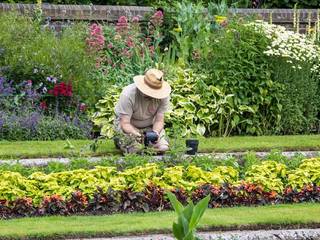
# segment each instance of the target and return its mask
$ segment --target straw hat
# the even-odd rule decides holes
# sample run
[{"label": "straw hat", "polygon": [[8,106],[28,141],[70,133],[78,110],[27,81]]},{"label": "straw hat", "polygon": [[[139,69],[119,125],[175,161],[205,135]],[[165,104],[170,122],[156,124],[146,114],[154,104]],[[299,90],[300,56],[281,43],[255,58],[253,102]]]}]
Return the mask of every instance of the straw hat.
[{"label": "straw hat", "polygon": [[160,99],[166,98],[170,95],[171,89],[170,85],[167,82],[163,81],[163,72],[157,69],[150,69],[144,74],[146,75],[138,75],[133,78],[135,84],[138,89],[144,94],[153,98]]}]

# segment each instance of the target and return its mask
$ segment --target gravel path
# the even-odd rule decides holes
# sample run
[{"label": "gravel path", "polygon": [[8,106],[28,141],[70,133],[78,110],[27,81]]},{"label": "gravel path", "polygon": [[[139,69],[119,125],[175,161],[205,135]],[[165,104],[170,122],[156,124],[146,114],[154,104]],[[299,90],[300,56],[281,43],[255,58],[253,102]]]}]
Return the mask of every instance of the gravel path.
[{"label": "gravel path", "polygon": [[[270,230],[248,231],[239,231],[217,232],[212,232],[200,233],[199,237],[204,240],[305,240],[320,240],[320,229],[298,229],[296,230]],[[174,240],[174,238],[168,235],[147,235],[149,236],[129,237],[124,237],[102,238],[95,238],[90,240]]]},{"label": "gravel path", "polygon": [[[34,159],[30,159],[10,160],[0,160],[0,164],[6,164],[4,163],[14,164],[19,163],[25,166],[46,166],[48,163],[53,161],[58,162],[65,164],[67,164],[71,161],[70,158],[38,158]],[[242,158],[246,153],[247,152],[233,152],[229,153],[205,153],[199,154],[197,155],[204,156],[211,156],[215,159],[222,159],[220,160],[226,159],[230,157]],[[285,152],[282,152],[282,155],[288,158],[291,158],[298,154],[303,156],[307,158],[310,158],[320,156],[320,152],[318,151],[290,151]],[[263,158],[267,156],[271,152],[256,152],[256,156],[260,158]],[[100,160],[104,157],[89,157],[88,160],[92,162],[95,162]],[[161,160],[162,156],[155,156],[156,159]]]}]

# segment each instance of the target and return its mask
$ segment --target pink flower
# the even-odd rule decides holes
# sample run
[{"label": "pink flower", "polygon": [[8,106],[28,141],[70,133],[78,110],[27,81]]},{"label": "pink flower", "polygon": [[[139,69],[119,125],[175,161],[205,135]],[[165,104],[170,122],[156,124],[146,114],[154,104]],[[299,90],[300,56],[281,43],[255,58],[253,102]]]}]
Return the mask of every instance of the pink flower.
[{"label": "pink flower", "polygon": [[159,10],[155,12],[151,18],[150,21],[155,27],[161,26],[163,22],[163,12]]},{"label": "pink flower", "polygon": [[83,112],[85,111],[87,107],[86,108],[86,104],[82,103],[79,105],[79,109],[82,113]]},{"label": "pink flower", "polygon": [[120,33],[126,33],[128,30],[129,29],[128,20],[125,16],[120,16],[116,25],[116,31]]},{"label": "pink flower", "polygon": [[90,33],[89,37],[86,40],[87,45],[88,45],[90,50],[93,51],[98,51],[103,49],[105,44],[105,38],[103,35],[102,27],[101,26],[96,24],[92,24],[90,27]]},{"label": "pink flower", "polygon": [[106,46],[110,49],[114,48],[113,47],[113,44],[111,43],[110,43]]},{"label": "pink flower", "polygon": [[130,48],[134,47],[134,42],[131,37],[128,37],[128,38],[126,42],[127,46]]},{"label": "pink flower", "polygon": [[134,16],[132,19],[132,23],[139,23],[140,19],[140,17],[138,16]]},{"label": "pink flower", "polygon": [[27,86],[32,86],[32,80],[27,80]]}]

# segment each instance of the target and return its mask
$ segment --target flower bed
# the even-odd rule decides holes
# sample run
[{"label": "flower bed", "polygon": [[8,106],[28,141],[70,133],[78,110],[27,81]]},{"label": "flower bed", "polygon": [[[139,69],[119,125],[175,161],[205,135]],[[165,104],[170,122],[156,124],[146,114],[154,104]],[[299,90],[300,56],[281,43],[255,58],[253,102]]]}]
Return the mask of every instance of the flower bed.
[{"label": "flower bed", "polygon": [[289,170],[283,164],[272,161],[265,161],[258,165],[253,165],[248,169],[243,177],[239,179],[239,173],[236,169],[226,166],[219,166],[210,171],[205,171],[198,167],[192,165],[187,167],[180,166],[161,168],[156,164],[148,164],[142,167],[137,167],[118,172],[112,167],[105,167],[99,166],[90,170],[78,169],[78,170],[47,174],[40,172],[34,173],[27,177],[23,177],[19,173],[7,171],[0,172],[1,181],[0,186],[0,218],[57,214],[100,213],[108,214],[116,212],[147,211],[170,209],[170,205],[164,193],[168,191],[174,192],[180,201],[185,202],[190,198],[197,202],[209,193],[211,196],[210,207],[217,207],[264,204],[270,203],[315,202],[320,201],[320,158],[315,159],[305,159],[297,169]]}]

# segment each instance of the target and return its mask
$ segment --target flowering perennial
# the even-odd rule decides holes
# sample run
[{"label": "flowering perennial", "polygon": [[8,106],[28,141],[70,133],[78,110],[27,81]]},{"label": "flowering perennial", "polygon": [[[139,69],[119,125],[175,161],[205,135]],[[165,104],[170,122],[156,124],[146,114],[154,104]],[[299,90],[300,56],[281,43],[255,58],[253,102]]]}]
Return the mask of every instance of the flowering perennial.
[{"label": "flowering perennial", "polygon": [[86,41],[88,46],[89,46],[90,50],[97,51],[101,50],[104,48],[105,42],[105,38],[103,34],[103,31],[101,26],[97,24],[92,24],[90,27],[90,34]]},{"label": "flowering perennial", "polygon": [[72,95],[72,86],[71,84],[67,84],[63,82],[61,82],[54,85],[54,88],[49,90],[48,93],[53,95],[57,97],[58,96],[62,96],[71,97]]},{"label": "flowering perennial", "polygon": [[256,30],[261,31],[265,34],[267,38],[271,40],[271,44],[264,53],[269,56],[280,57],[286,59],[287,63],[292,64],[292,69],[302,69],[301,65],[306,63],[312,65],[311,70],[315,71],[319,69],[320,55],[320,48],[315,44],[313,40],[309,39],[306,35],[286,30],[285,27],[272,24],[268,24],[267,22],[261,21],[258,20],[247,25],[254,26]]}]

